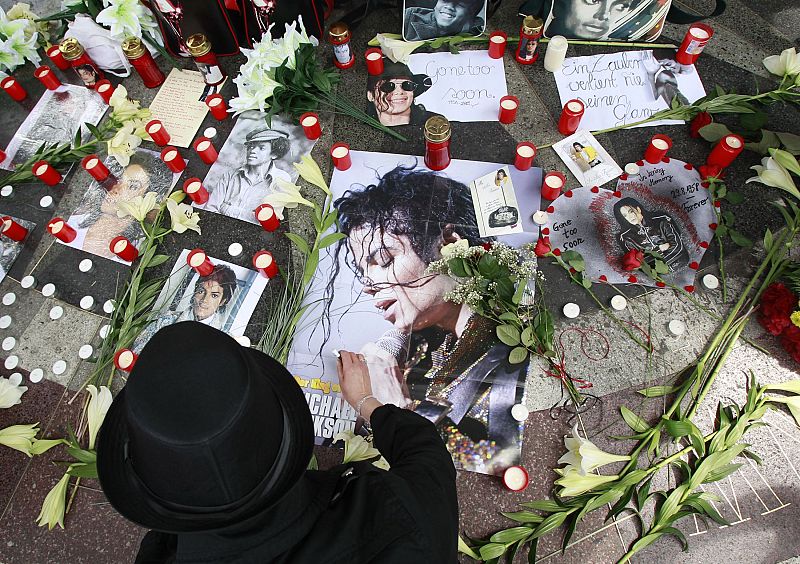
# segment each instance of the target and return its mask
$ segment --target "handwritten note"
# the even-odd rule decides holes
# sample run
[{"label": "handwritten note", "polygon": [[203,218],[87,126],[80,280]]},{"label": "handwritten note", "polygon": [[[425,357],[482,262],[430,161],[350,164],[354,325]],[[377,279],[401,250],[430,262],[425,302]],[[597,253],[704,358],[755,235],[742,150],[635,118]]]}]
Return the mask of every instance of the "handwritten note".
[{"label": "handwritten note", "polygon": [[[630,124],[649,118],[657,112],[668,108],[671,100],[677,96],[682,103],[690,103],[705,95],[703,85],[694,67],[680,65],[671,59],[660,56],[654,56],[653,51],[635,51],[571,58],[566,59],[561,69],[554,73],[562,105],[572,99],[580,99],[585,104],[585,113],[580,124],[581,128],[593,131]],[[682,123],[675,120],[661,120],[648,123],[647,126]]]},{"label": "handwritten note", "polygon": [[415,54],[410,56],[409,67],[415,75],[422,74],[430,77],[433,86],[414,101],[423,104],[428,111],[440,114],[453,121],[471,122],[484,121],[498,121],[499,105],[500,98],[507,95],[507,88],[503,60],[490,58],[487,51],[466,51],[456,54],[449,53]]}]

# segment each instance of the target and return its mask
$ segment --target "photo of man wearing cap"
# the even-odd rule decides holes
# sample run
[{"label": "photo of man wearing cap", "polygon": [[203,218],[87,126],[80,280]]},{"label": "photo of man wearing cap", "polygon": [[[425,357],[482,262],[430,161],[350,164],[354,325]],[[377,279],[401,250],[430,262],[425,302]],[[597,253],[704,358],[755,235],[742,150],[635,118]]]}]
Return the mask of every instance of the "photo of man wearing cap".
[{"label": "photo of man wearing cap", "polygon": [[462,34],[479,35],[485,30],[486,0],[407,0],[404,5],[403,38],[407,41],[427,40],[435,38]]},{"label": "photo of man wearing cap", "polygon": [[376,118],[385,126],[410,125],[423,125],[427,119],[437,114],[427,111],[424,106],[414,101],[432,86],[431,78],[424,74],[413,74],[407,65],[400,63],[394,63],[385,58],[384,71],[379,75],[370,75],[368,79],[366,96],[369,103],[366,110],[369,115]]}]

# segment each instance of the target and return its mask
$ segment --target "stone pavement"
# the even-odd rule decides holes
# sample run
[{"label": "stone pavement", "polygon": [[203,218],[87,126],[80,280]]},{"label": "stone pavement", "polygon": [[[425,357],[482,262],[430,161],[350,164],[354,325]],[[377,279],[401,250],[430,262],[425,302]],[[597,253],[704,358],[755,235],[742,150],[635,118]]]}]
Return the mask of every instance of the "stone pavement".
[{"label": "stone pavement", "polygon": [[[13,197],[0,199],[0,211],[35,221],[39,226],[0,287],[0,295],[13,291],[18,298],[12,306],[0,306],[0,315],[10,315],[12,322],[0,337],[14,336],[16,347],[0,354],[0,365],[10,353],[18,356],[23,377],[40,367],[46,378],[30,386],[21,405],[0,412],[0,426],[39,421],[47,436],[61,436],[67,424],[75,425],[81,405],[71,400],[92,368],[76,355],[80,345],[100,343],[99,330],[108,321],[99,306],[124,282],[127,268],[56,243],[44,231],[43,226],[53,215],[68,216],[87,189],[87,174],[71,174],[66,185],[49,188],[38,183],[16,187]],[[573,374],[588,376],[602,401],[580,421],[602,448],[621,448],[600,437],[624,432],[617,406],[625,404],[652,421],[661,414],[662,399],[644,400],[634,391],[652,383],[664,382],[698,356],[717,324],[685,299],[665,290],[644,294],[634,286],[621,289],[634,297],[625,315],[651,333],[656,352],[649,360],[557,268],[543,265],[549,304],[557,312],[568,301],[578,302],[584,312],[576,322],[559,321],[558,331],[574,326],[597,329],[612,342],[608,357],[594,362],[579,354],[567,359]],[[717,508],[733,524],[727,528],[686,518],[680,525],[690,540],[689,552],[683,553],[674,539],[661,539],[633,560],[644,562],[778,562],[800,554],[800,433],[786,412],[769,412],[766,417],[771,426],[753,431],[753,449],[765,460],[762,467],[749,466],[710,489],[725,499]],[[62,530],[47,531],[34,524],[43,498],[62,473],[51,454],[31,459],[5,448],[0,455],[0,563],[130,562],[144,532],[115,514],[93,481],[83,484]],[[800,5],[772,0],[731,0],[725,14],[711,22],[716,34],[696,66],[705,85],[750,92],[773,85],[760,60],[798,43]],[[462,531],[475,537],[509,525],[497,510],[513,510],[517,502],[544,497],[550,490],[569,422],[549,409],[560,397],[555,381],[544,376],[528,381],[529,406],[533,412],[526,425],[523,464],[530,471],[531,485],[523,494],[508,494],[496,478],[460,471],[458,479]],[[512,163],[516,142],[528,139],[539,145],[558,140],[559,99],[553,79],[539,64],[526,68],[506,57],[505,65],[509,91],[520,98],[521,106],[516,123],[453,124],[453,155],[458,158]],[[185,235],[167,240],[162,249],[172,257],[199,242],[211,254],[244,266],[254,251],[265,247],[277,250],[279,263],[289,259],[280,232],[267,234],[255,226],[201,211],[203,236]],[[539,544],[539,558],[551,562],[612,562],[622,555],[635,537],[637,522],[625,514],[616,522],[604,523],[599,512],[581,524],[565,554],[561,555],[559,535],[549,536]],[[784,355],[778,343],[753,323],[746,334],[774,354],[768,356],[745,344],[735,349],[706,404],[725,398],[742,402],[745,371],[752,370],[762,383],[797,378],[796,364]],[[404,144],[345,117],[323,116],[323,134],[313,154],[329,176],[328,147],[335,141],[348,142],[352,149],[421,155],[424,151],[421,133]],[[745,152],[728,171],[728,181],[747,196],[741,205],[730,206],[743,233],[758,240],[765,227],[778,228],[781,220],[769,205],[777,192],[757,184],[744,185],[757,156]],[[652,127],[603,135],[601,142],[620,165],[641,159]],[[687,126],[660,127],[675,140],[670,155],[700,165],[711,145],[689,137]],[[353,47],[360,54],[375,32],[400,30],[397,11],[381,11],[370,15],[354,33]],[[5,146],[28,111],[0,95],[0,146]],[[751,251],[738,251],[725,263],[733,289],[741,288],[753,270]],[[488,26],[515,34],[519,26],[515,2],[506,0]],[[342,74],[341,92],[359,102],[366,71],[361,64]],[[799,132],[799,112],[776,106],[769,113],[775,130]],[[246,335],[255,341],[270,310],[269,290],[254,314]],[[132,98],[147,106],[154,95],[136,79],[123,80]],[[29,65],[18,74],[34,100],[43,92]],[[553,151],[543,149],[535,163],[545,169],[565,169]],[[710,308],[725,313],[719,292],[699,291],[697,297]],[[677,339],[665,330],[668,319],[686,320],[688,333]],[[202,127],[217,127],[219,147],[231,128],[232,120],[219,124],[209,115]],[[661,40],[679,43],[686,29],[668,23]],[[337,463],[339,451],[317,448],[322,468]],[[60,7],[55,0],[32,1],[38,14],[52,13]],[[570,47],[570,56],[616,51],[612,48]],[[310,227],[298,213],[289,220],[291,230],[305,234]],[[710,11],[711,0],[693,0],[677,4],[700,11]],[[83,295],[93,295],[96,306],[90,313],[77,307]],[[245,247],[240,257],[229,258],[225,249],[236,240]],[[194,158],[186,174],[203,176],[208,168]],[[41,209],[37,203],[45,193],[55,197],[55,209]],[[699,274],[716,271],[713,253],[708,253]],[[58,303],[66,310],[63,318],[52,322],[47,313]],[[39,290],[49,281],[57,286],[56,297],[44,298]],[[87,256],[95,263],[92,272],[80,273],[77,264]],[[27,274],[36,277],[35,288],[23,289],[18,282]],[[56,376],[51,369],[56,360],[66,360],[67,371]],[[221,62],[234,77],[240,58]],[[236,87],[229,81],[221,94],[230,99]],[[710,413],[700,413],[703,429],[710,427]],[[322,45],[319,56],[331,58],[329,47]],[[171,259],[154,275],[167,273]],[[0,0],[6,10],[13,2]]]}]

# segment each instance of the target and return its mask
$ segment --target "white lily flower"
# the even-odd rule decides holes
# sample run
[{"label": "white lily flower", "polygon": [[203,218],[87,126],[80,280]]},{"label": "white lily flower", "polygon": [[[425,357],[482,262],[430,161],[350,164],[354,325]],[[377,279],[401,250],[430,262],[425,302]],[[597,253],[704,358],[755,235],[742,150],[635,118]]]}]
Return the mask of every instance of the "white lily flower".
[{"label": "white lily flower", "polygon": [[440,252],[443,260],[448,260],[455,258],[464,257],[469,248],[469,242],[465,239],[459,239],[459,240],[443,246]]},{"label": "white lily flower", "polygon": [[14,51],[12,40],[10,39],[0,41],[0,67],[1,67],[10,73],[14,71],[20,65],[24,64],[24,58],[15,49]]},{"label": "white lily flower", "polygon": [[134,153],[136,148],[140,146],[142,141],[142,137],[136,134],[136,124],[129,122],[123,125],[107,143],[107,154],[115,158],[121,166],[126,167],[130,162],[130,158]]},{"label": "white lily flower", "polygon": [[377,33],[376,38],[384,55],[394,62],[408,64],[410,56],[415,50],[426,44],[426,41],[403,41],[400,35]]},{"label": "white lily flower", "polygon": [[87,409],[89,444],[88,449],[94,449],[97,434],[108,411],[112,403],[113,399],[111,392],[106,386],[101,386],[99,390],[93,385],[88,385],[87,390],[91,397]]},{"label": "white lily flower", "polygon": [[764,65],[770,73],[781,77],[788,76],[794,76],[800,74],[800,59],[794,47],[783,50],[780,55],[774,55],[766,57],[763,61]]},{"label": "white lily flower", "polygon": [[142,34],[140,19],[144,17],[145,11],[143,4],[138,0],[109,0],[108,7],[99,12],[95,19],[97,23],[108,27],[112,36],[117,39],[122,39],[127,36],[133,36],[141,38]]},{"label": "white lily flower", "polygon": [[30,4],[21,2],[13,5],[8,11],[6,15],[10,22],[25,20],[24,33],[27,40],[29,41],[35,31],[47,37],[49,36],[48,29],[48,22],[35,22],[40,17],[32,12]]},{"label": "white lily flower", "polygon": [[770,148],[769,151],[771,155],[779,165],[798,176],[800,176],[800,164],[798,164],[797,158],[787,151],[782,149]]},{"label": "white lily flower", "polygon": [[300,188],[294,184],[278,178],[277,182],[280,190],[266,196],[261,202],[269,204],[274,208],[276,215],[280,220],[284,220],[283,212],[285,208],[295,208],[301,204],[313,208],[314,204],[303,197],[300,192]]},{"label": "white lily flower", "polygon": [[16,33],[22,31],[23,33],[28,25],[28,22],[10,16],[13,15],[13,8],[7,13],[0,7],[0,37],[9,38]]},{"label": "white lily flower", "polygon": [[756,171],[757,175],[746,180],[746,183],[755,182],[759,182],[768,186],[779,188],[791,194],[796,198],[800,199],[800,193],[794,183],[788,170],[781,165],[772,157],[764,157],[762,160],[762,165],[755,165],[750,168]]},{"label": "white lily flower", "polygon": [[131,216],[138,221],[142,222],[149,212],[157,208],[157,202],[158,194],[151,191],[142,196],[137,196],[125,201],[117,202],[117,216],[120,218]]},{"label": "white lily flower", "polygon": [[303,179],[312,184],[318,187],[328,195],[332,195],[330,189],[325,181],[321,171],[317,163],[310,155],[306,154],[301,157],[301,161],[293,165]]},{"label": "white lily flower", "polygon": [[0,409],[10,408],[21,403],[21,396],[29,389],[25,386],[23,386],[11,382],[9,378],[0,377]]},{"label": "white lily flower", "polygon": [[577,471],[579,475],[584,476],[596,469],[610,463],[630,460],[630,456],[624,455],[614,455],[601,450],[589,440],[580,436],[577,427],[575,423],[572,430],[572,437],[566,437],[564,442],[568,452],[561,457],[558,461],[559,464],[567,464],[566,471],[572,468]]},{"label": "white lily flower", "polygon": [[33,455],[40,455],[54,447],[61,444],[69,445],[69,442],[63,439],[32,439],[32,446],[30,452]]},{"label": "white lily flower", "polygon": [[188,230],[192,230],[200,234],[201,232],[199,225],[199,215],[194,210],[192,206],[182,203],[177,203],[171,198],[167,200],[167,208],[171,217],[171,228],[177,233],[183,233]]},{"label": "white lily flower", "polygon": [[47,525],[50,531],[57,525],[61,526],[62,530],[64,527],[63,522],[65,513],[66,499],[66,493],[70,476],[66,473],[45,497],[43,504],[37,519],[39,527]]},{"label": "white lily flower", "polygon": [[565,497],[572,496],[576,496],[596,488],[601,485],[618,479],[618,475],[611,475],[607,476],[590,473],[584,476],[579,473],[574,467],[568,466],[567,468],[554,470],[562,477],[554,482],[563,488],[559,494]]},{"label": "white lily flower", "polygon": [[0,430],[0,444],[24,453],[30,457],[31,456],[32,441],[39,430],[38,423],[23,425],[13,425]]},{"label": "white lily flower", "polygon": [[116,121],[122,123],[135,119],[142,119],[149,118],[151,115],[149,108],[141,108],[139,101],[129,99],[126,88],[119,84],[115,89],[109,101],[109,105],[112,109],[111,118]]},{"label": "white lily flower", "polygon": [[767,390],[778,390],[790,392],[797,394],[800,394],[800,379],[796,380],[792,380],[780,383],[766,385],[765,388]]},{"label": "white lily flower", "polygon": [[379,459],[373,462],[376,467],[388,470],[390,465],[375,447],[361,435],[355,435],[351,430],[346,430],[341,432],[334,436],[334,442],[341,440],[345,442],[345,450],[343,463],[355,462],[369,460],[379,457]]}]

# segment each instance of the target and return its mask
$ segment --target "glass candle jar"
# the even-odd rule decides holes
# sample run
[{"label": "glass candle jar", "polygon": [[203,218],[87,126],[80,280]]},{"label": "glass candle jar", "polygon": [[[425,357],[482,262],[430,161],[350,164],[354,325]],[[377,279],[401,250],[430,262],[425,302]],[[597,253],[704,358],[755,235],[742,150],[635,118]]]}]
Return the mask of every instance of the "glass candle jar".
[{"label": "glass candle jar", "polygon": [[162,84],[165,80],[165,76],[159,68],[150,53],[145,47],[141,39],[134,37],[128,37],[122,43],[121,47],[125,56],[141,77],[144,83],[147,88],[154,88]]},{"label": "glass candle jar", "polygon": [[445,169],[450,164],[451,158],[450,149],[451,127],[449,122],[445,117],[437,115],[432,117],[427,120],[424,126],[424,136],[426,146],[424,160],[426,166],[432,170],[437,171]]},{"label": "glass candle jar", "polygon": [[216,55],[212,52],[212,44],[204,34],[197,33],[190,36],[186,41],[186,45],[189,52],[193,58],[198,69],[203,76],[205,83],[209,86],[214,86],[222,83],[225,79],[227,75],[219,65]]},{"label": "glass candle jar", "polygon": [[105,78],[104,74],[89,56],[81,44],[74,37],[70,37],[63,40],[60,45],[60,49],[66,61],[68,61],[83,83],[87,88],[94,89],[99,81]]},{"label": "glass candle jar", "polygon": [[526,16],[523,21],[520,31],[520,36],[516,53],[516,60],[521,64],[529,65],[534,63],[538,58],[537,48],[539,38],[542,36],[543,24],[542,20],[533,16]]},{"label": "glass candle jar", "polygon": [[355,58],[350,45],[351,36],[348,25],[343,22],[336,22],[330,26],[328,34],[328,40],[333,45],[334,59],[334,64],[341,69],[346,69],[352,67],[355,63]]}]

